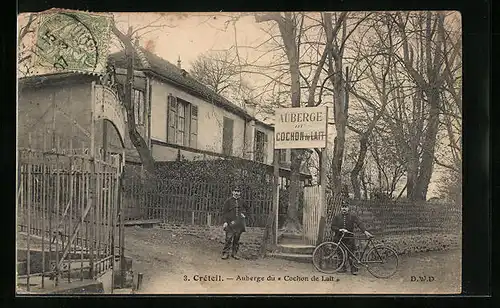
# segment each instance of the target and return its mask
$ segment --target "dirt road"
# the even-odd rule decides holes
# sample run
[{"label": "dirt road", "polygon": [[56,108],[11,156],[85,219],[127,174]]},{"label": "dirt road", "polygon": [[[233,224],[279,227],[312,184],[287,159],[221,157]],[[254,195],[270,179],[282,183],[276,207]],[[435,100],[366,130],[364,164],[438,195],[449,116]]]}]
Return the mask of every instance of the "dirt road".
[{"label": "dirt road", "polygon": [[[161,229],[126,228],[126,255],[132,257],[134,272],[142,272],[144,276],[143,285],[139,293],[172,294],[297,294],[402,294],[458,294],[461,290],[461,251],[435,252],[401,256],[399,270],[391,279],[377,279],[364,270],[356,276],[345,274],[326,275],[316,271],[312,265],[277,259],[267,258],[255,260],[220,260],[220,244],[190,236],[183,236]],[[427,282],[415,282],[413,277],[426,276]],[[317,277],[319,281],[313,281],[313,276]]]}]

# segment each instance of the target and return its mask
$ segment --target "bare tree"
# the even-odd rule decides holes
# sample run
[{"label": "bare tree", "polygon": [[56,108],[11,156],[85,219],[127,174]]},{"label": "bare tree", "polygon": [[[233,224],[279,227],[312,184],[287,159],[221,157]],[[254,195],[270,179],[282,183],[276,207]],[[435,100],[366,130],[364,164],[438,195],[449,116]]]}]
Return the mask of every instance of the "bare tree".
[{"label": "bare tree", "polygon": [[[324,19],[324,26],[327,37],[334,34],[326,43],[327,47],[327,69],[328,79],[333,88],[333,98],[334,124],[336,132],[333,147],[333,153],[331,160],[329,178],[329,186],[334,196],[339,196],[342,185],[342,165],[344,158],[347,125],[349,112],[348,91],[350,79],[347,68],[344,74],[344,54],[351,37],[366,20],[370,17],[372,13],[350,13],[346,15],[341,14],[327,15]],[[337,202],[333,206],[335,207],[334,212],[338,209],[341,203]],[[340,199],[333,199],[338,201]]]},{"label": "bare tree", "polygon": [[[417,92],[414,99],[419,107],[420,119],[411,135],[417,138],[410,138],[410,148],[407,152],[408,163],[407,178],[407,196],[413,200],[426,200],[428,187],[433,171],[433,166],[435,158],[436,139],[439,128],[439,115],[442,104],[440,93],[444,82],[442,49],[445,37],[435,30],[441,27],[444,21],[444,12],[427,12],[387,13],[397,28],[397,37],[401,40],[402,50],[402,55],[398,52],[394,53],[415,85]],[[421,143],[417,137],[422,137]]]},{"label": "bare tree", "polygon": [[222,94],[231,87],[233,79],[238,73],[236,66],[235,67],[236,56],[229,51],[225,50],[226,51],[214,51],[205,53],[198,56],[191,64],[190,75],[213,90],[218,94]]},{"label": "bare tree", "polygon": [[[285,66],[278,64],[281,68],[285,68],[288,72],[290,79],[289,90],[290,88],[291,107],[301,107],[301,101],[302,97],[301,92],[303,88],[307,89],[307,106],[311,107],[316,105],[316,92],[321,74],[328,55],[328,48],[340,29],[339,25],[334,28],[330,28],[326,37],[327,44],[322,48],[323,50],[316,49],[316,53],[320,55],[318,61],[313,65],[314,69],[310,70],[310,79],[305,76],[301,70],[301,48],[307,48],[307,43],[302,43],[306,38],[306,31],[318,27],[317,22],[307,26],[305,21],[306,17],[304,13],[298,13],[287,12],[283,13],[272,13],[258,14],[254,17],[258,23],[267,22],[274,22],[278,27],[280,37],[270,36],[275,39],[279,38],[282,44],[278,44],[284,52],[286,59]],[[298,217],[298,202],[299,174],[304,155],[302,149],[291,150],[291,175],[289,201],[285,226],[285,230],[290,231],[296,231],[301,229]],[[321,16],[323,21],[331,24],[331,13],[323,13]],[[341,21],[348,13],[342,13],[339,17]],[[319,41],[313,44],[317,47]]]},{"label": "bare tree", "polygon": [[125,108],[127,117],[127,123],[128,133],[131,141],[139,154],[142,163],[149,174],[154,174],[155,168],[154,159],[147,143],[137,129],[134,109],[137,107],[133,104],[134,65],[134,58],[136,53],[136,49],[133,43],[133,36],[135,32],[132,27],[128,27],[127,33],[123,33],[115,26],[117,25],[113,23],[111,28],[113,33],[124,45],[127,66],[126,69],[126,79],[124,84],[119,86],[119,96]]},{"label": "bare tree", "polygon": [[[406,173],[406,163],[398,154],[396,150],[397,144],[392,136],[392,135],[379,126],[374,131],[370,138],[369,146],[370,156],[370,161],[373,162],[371,170],[367,171],[371,174],[373,169],[375,172],[375,179],[370,178],[372,186],[372,190],[382,193],[388,197],[393,198],[398,185],[403,177]],[[404,187],[396,198],[400,198],[405,189]],[[363,169],[364,172],[366,176],[367,169]]]},{"label": "bare tree", "polygon": [[[347,128],[359,135],[359,150],[355,164],[350,174],[350,179],[355,199],[361,199],[361,183],[360,174],[363,169],[365,159],[368,153],[369,141],[373,130],[376,129],[377,122],[381,119],[390,100],[389,95],[393,90],[402,84],[396,80],[397,76],[390,75],[394,64],[392,48],[392,27],[388,26],[387,31],[384,31],[384,27],[380,24],[379,20],[375,20],[371,28],[374,37],[381,41],[385,40],[389,41],[389,50],[386,50],[379,44],[368,43],[363,40],[364,34],[359,41],[353,43],[359,70],[362,66],[361,75],[354,78],[362,81],[359,86],[354,82],[350,85],[348,90],[356,99],[357,105],[351,104],[351,109],[356,108],[361,110],[362,115],[354,118],[351,116],[351,124]],[[364,74],[367,78],[362,78]]]}]

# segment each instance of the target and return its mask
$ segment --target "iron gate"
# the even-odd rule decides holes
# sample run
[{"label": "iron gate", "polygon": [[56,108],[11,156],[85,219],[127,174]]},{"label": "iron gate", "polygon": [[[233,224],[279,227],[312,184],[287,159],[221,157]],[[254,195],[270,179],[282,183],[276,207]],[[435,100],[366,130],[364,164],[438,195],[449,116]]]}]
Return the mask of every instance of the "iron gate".
[{"label": "iron gate", "polygon": [[31,286],[36,285],[43,289],[50,280],[57,286],[60,279],[75,280],[94,279],[109,270],[113,270],[123,255],[123,225],[120,213],[120,178],[122,170],[122,158],[115,155],[99,153],[93,158],[86,154],[87,150],[43,151],[28,149],[18,149],[17,213],[18,285],[29,291]]}]

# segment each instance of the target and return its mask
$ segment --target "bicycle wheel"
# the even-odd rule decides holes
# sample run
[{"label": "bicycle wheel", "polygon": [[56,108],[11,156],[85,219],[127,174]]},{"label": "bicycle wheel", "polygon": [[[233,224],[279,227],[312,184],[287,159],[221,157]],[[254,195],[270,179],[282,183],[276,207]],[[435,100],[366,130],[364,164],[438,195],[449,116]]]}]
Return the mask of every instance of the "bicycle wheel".
[{"label": "bicycle wheel", "polygon": [[368,271],[374,276],[378,278],[388,278],[392,276],[396,273],[398,267],[399,261],[398,256],[395,250],[389,247],[382,244],[378,244],[371,248],[366,254],[362,262],[366,265]]},{"label": "bicycle wheel", "polygon": [[323,242],[314,249],[313,254],[313,264],[316,269],[321,272],[329,274],[334,273],[340,270],[345,262],[346,258],[346,253],[337,243],[331,242]]}]

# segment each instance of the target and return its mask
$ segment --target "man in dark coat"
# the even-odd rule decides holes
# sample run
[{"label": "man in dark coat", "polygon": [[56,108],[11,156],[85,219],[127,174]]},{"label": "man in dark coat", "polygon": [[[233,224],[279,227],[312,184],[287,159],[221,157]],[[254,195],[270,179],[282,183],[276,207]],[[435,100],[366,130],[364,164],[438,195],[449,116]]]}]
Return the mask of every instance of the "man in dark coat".
[{"label": "man in dark coat", "polygon": [[245,221],[247,209],[245,205],[241,200],[241,192],[239,187],[235,187],[232,192],[232,196],[225,201],[223,206],[222,213],[224,223],[223,228],[226,233],[225,242],[222,253],[222,259],[228,259],[230,253],[232,258],[238,260],[239,258],[237,255],[238,252],[241,233],[246,231],[246,225]]},{"label": "man in dark coat", "polygon": [[[342,191],[342,196],[341,213],[333,218],[331,228],[332,232],[334,235],[333,241],[337,242],[342,235],[342,230],[346,230],[350,232],[354,232],[355,225],[368,237],[372,236],[365,228],[363,224],[356,215],[349,212],[348,194],[347,187],[344,187]],[[345,233],[344,237],[341,241],[354,253],[355,251],[355,240],[352,234]],[[349,254],[348,257],[351,273],[356,276],[358,269],[353,265],[353,261]],[[340,272],[346,272],[346,265],[345,262]]]}]

